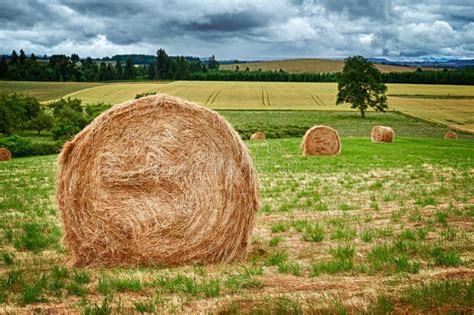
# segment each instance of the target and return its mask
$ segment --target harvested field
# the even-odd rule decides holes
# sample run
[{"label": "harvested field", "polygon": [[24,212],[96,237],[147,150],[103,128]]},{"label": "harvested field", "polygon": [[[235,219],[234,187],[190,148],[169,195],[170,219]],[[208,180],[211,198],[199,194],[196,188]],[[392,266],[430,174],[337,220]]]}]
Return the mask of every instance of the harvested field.
[{"label": "harvested field", "polygon": [[[40,97],[41,100],[56,99],[60,97],[80,98],[84,104],[101,102],[118,103],[134,98],[136,94],[148,92],[161,92],[176,96],[182,97],[210,108],[224,110],[246,109],[273,110],[350,111],[349,105],[335,105],[337,90],[337,83],[302,83],[280,82],[248,82],[196,81],[107,83],[86,85],[88,83],[53,83],[1,81],[0,86],[0,92],[8,92],[19,91]],[[406,84],[388,84],[389,111],[395,110],[417,117],[448,126],[454,129],[474,132],[474,89],[470,86],[438,85]],[[67,88],[71,88],[74,92],[68,92]]]},{"label": "harvested field", "polygon": [[[306,59],[299,59],[279,60],[269,61],[253,62],[233,64],[226,64],[221,66],[222,69],[231,70],[235,70],[237,65],[241,70],[245,70],[248,67],[250,71],[265,70],[278,71],[281,69],[288,72],[293,73],[322,72],[320,73],[334,72],[338,72],[342,71],[344,64],[343,60],[320,59],[314,58],[310,58]],[[381,72],[406,72],[415,71],[417,67],[410,67],[379,64],[374,64]],[[425,68],[425,70],[440,70],[435,68]]]}]

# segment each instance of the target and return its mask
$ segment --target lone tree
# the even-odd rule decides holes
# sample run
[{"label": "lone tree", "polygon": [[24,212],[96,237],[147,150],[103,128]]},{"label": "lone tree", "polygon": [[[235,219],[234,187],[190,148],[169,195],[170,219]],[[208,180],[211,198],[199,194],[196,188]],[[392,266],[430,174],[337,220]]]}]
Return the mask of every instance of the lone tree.
[{"label": "lone tree", "polygon": [[368,60],[361,56],[356,56],[347,58],[341,75],[338,81],[338,92],[336,105],[346,102],[352,103],[351,108],[356,108],[360,111],[362,118],[365,118],[365,112],[369,106],[378,111],[384,112],[387,108],[387,98],[385,94],[387,88],[381,79],[381,72]]}]

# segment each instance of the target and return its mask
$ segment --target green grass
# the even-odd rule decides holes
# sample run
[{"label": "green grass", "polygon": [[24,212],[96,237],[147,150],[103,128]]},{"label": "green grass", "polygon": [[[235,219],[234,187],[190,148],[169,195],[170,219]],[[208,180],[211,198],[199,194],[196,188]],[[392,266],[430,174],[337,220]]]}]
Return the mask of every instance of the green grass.
[{"label": "green grass", "polygon": [[285,252],[278,251],[273,253],[267,258],[266,263],[269,266],[276,266],[280,265],[284,263],[288,260],[288,254]]},{"label": "green grass", "polygon": [[439,139],[399,138],[392,145],[375,145],[367,138],[342,138],[342,152],[336,157],[326,157],[318,158],[302,156],[299,146],[301,139],[268,140],[264,143],[248,143],[248,147],[252,150],[255,163],[259,171],[264,173],[291,172],[323,173],[338,172],[341,168],[349,169],[353,172],[365,172],[375,169],[396,169],[408,166],[416,168],[426,164],[445,166],[455,165],[459,168],[464,169],[471,167],[473,162],[471,155],[473,151],[471,141],[459,141],[455,143]]},{"label": "green grass", "polygon": [[440,280],[428,281],[410,285],[402,290],[400,294],[394,296],[390,296],[383,294],[379,296],[374,304],[369,307],[369,314],[406,313],[425,313],[448,314],[456,314],[471,313],[474,299],[474,282],[471,278],[466,280],[460,279],[448,279]]},{"label": "green grass", "polygon": [[142,301],[138,301],[134,302],[134,304],[135,308],[138,313],[156,313],[156,307],[157,301],[150,299],[151,300]]},{"label": "green grass", "polygon": [[312,265],[312,276],[318,276],[322,274],[335,274],[341,272],[347,272],[352,271],[353,267],[353,261],[351,260],[331,260],[333,261],[317,262]]},{"label": "green grass", "polygon": [[135,279],[130,277],[115,277],[103,276],[98,279],[97,288],[96,286],[97,291],[104,295],[108,295],[117,292],[136,292],[142,290],[142,283],[139,279]]},{"label": "green grass", "polygon": [[105,297],[101,303],[93,303],[87,304],[84,308],[82,313],[85,315],[107,315],[112,313],[112,308],[110,304],[110,300],[109,297]]},{"label": "green grass", "polygon": [[310,224],[305,227],[304,232],[302,236],[302,240],[310,242],[321,242],[324,238],[324,230],[320,225],[316,224]]},{"label": "green grass", "polygon": [[185,293],[194,296],[215,297],[219,296],[221,288],[221,283],[218,279],[214,279],[206,280],[198,282],[194,278],[190,277],[180,274],[175,277],[161,277],[156,280],[153,284],[160,292],[175,293]]},{"label": "green grass", "polygon": [[441,312],[462,310],[464,307],[468,307],[472,308],[474,304],[474,282],[471,278],[470,280],[454,280],[434,281],[411,286],[405,290],[402,296],[402,300],[408,304],[414,309],[420,309],[426,311],[441,311]]},{"label": "green grass", "polygon": [[275,236],[277,237],[273,237],[269,242],[269,246],[274,247],[278,245],[282,240],[283,238],[280,236]]},{"label": "green grass", "polygon": [[[380,113],[367,112],[367,116],[364,120],[356,113],[350,112],[305,111],[219,111],[219,113],[225,117],[243,137],[248,139],[252,133],[259,131],[263,131],[267,138],[280,138],[302,136],[306,130],[315,125],[323,124],[335,128],[341,137],[360,137],[362,136],[369,137],[372,129],[374,125],[383,125],[390,126],[396,131],[395,143],[399,137],[434,138],[442,138],[447,129],[441,126],[427,123],[421,120],[413,118],[409,118],[394,112]],[[473,136],[467,134],[463,134],[459,137],[473,138]],[[372,189],[380,188],[376,182]]]},{"label": "green grass", "polygon": [[436,265],[450,267],[454,267],[462,265],[462,260],[461,260],[459,252],[453,249],[445,250],[439,247],[436,247],[431,250],[431,255]]},{"label": "green grass", "polygon": [[302,268],[300,264],[297,262],[284,262],[280,264],[277,267],[278,272],[286,274],[290,274],[296,276],[300,276],[302,272]]},{"label": "green grass", "polygon": [[[240,292],[245,289],[258,289],[263,287],[262,283],[254,278],[254,275],[250,272],[245,272],[236,275],[232,275],[228,276],[226,282],[225,280],[224,286],[232,292]],[[258,273],[260,275],[264,272],[260,269]]]},{"label": "green grass", "polygon": [[272,233],[277,233],[286,232],[289,228],[289,224],[285,222],[278,222],[274,224],[273,224],[271,228]]}]

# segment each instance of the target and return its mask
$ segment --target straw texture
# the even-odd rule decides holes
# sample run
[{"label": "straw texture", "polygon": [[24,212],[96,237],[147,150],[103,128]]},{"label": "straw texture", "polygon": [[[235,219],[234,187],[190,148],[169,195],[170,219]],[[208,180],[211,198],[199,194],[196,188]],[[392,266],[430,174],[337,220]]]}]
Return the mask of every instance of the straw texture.
[{"label": "straw texture", "polygon": [[458,139],[458,135],[454,132],[450,131],[448,132],[444,135],[444,139]]},{"label": "straw texture", "polygon": [[0,148],[0,161],[6,161],[11,159],[11,153],[8,149],[4,148]]},{"label": "straw texture", "polygon": [[243,259],[247,253],[255,217],[259,204],[258,179],[250,157],[245,146],[239,136],[225,120],[215,112],[178,98],[160,94],[142,98],[116,105],[98,117],[72,140],[65,145],[59,159],[56,199],[60,210],[65,232],[64,242],[70,251],[73,265],[80,266],[92,265],[113,266],[148,265],[158,264],[167,266],[189,264],[226,262]]},{"label": "straw texture", "polygon": [[252,134],[250,138],[250,140],[265,140],[266,138],[265,133],[261,132],[257,132],[253,134]]},{"label": "straw texture", "polygon": [[371,132],[371,138],[372,142],[382,142],[389,143],[393,142],[394,138],[394,132],[392,128],[384,126],[374,126]]},{"label": "straw texture", "polygon": [[341,144],[339,136],[336,130],[326,126],[313,126],[312,128],[308,129],[303,138],[302,145],[304,155],[335,155],[340,153],[341,149]]}]

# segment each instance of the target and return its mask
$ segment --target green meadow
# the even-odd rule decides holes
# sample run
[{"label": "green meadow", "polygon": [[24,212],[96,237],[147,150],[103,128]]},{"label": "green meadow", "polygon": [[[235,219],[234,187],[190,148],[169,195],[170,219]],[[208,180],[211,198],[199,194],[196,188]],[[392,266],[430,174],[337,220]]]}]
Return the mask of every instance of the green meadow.
[{"label": "green meadow", "polygon": [[[87,314],[188,312],[209,313],[297,313],[318,312],[341,313],[434,312],[439,313],[473,310],[474,242],[474,147],[468,135],[462,135],[459,141],[442,140],[445,128],[393,113],[369,114],[365,121],[351,113],[312,113],[223,111],[223,115],[245,132],[260,128],[270,133],[285,129],[288,133],[285,138],[256,142],[246,141],[258,173],[261,187],[261,206],[252,238],[252,249],[247,259],[239,263],[167,268],[161,266],[111,269],[68,267],[68,252],[61,244],[62,228],[55,200],[56,155],[22,158],[0,163],[0,312],[79,312]],[[291,137],[291,126],[325,123],[338,129],[342,138],[342,153],[332,157],[302,157],[299,137]],[[385,123],[394,126],[396,134],[394,144],[373,144],[369,138],[371,125]]]}]

